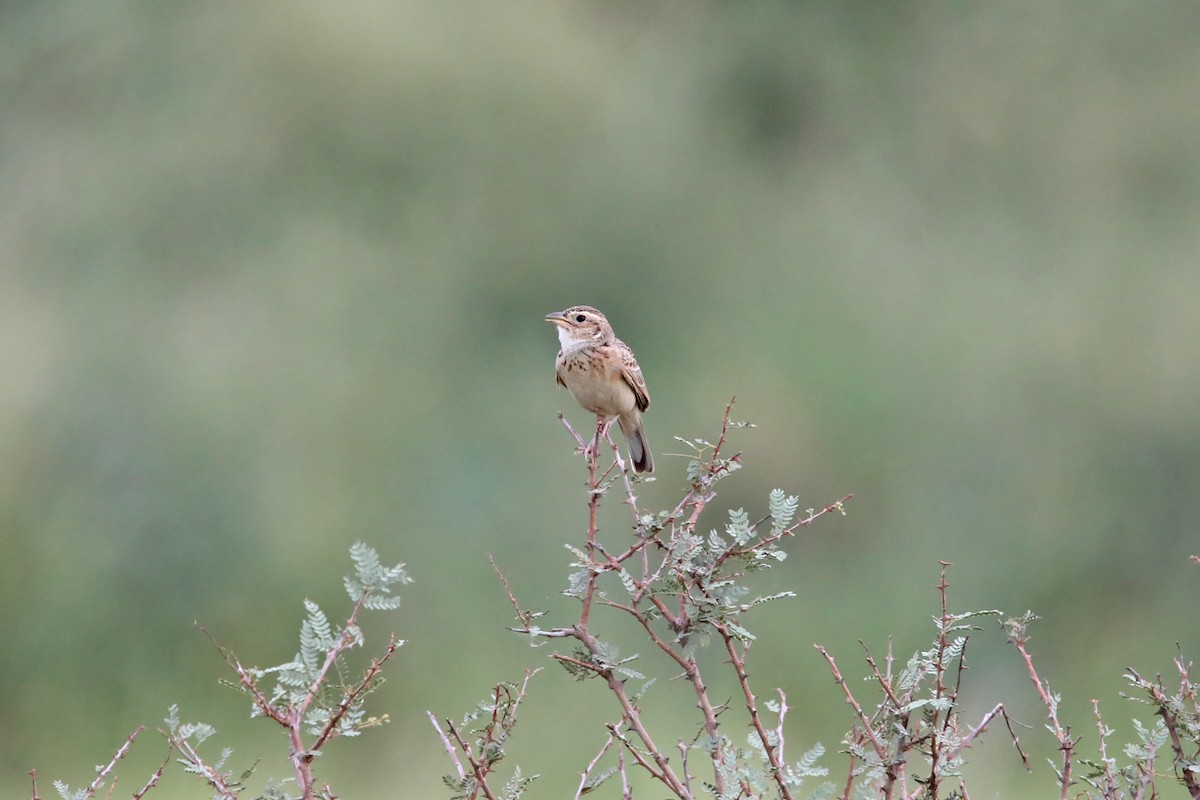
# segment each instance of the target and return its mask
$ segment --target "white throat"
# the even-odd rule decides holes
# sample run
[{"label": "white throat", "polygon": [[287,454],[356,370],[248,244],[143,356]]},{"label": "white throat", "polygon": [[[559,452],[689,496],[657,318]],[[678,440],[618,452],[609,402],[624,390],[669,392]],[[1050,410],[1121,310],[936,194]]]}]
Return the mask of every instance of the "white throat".
[{"label": "white throat", "polygon": [[589,340],[575,338],[567,328],[559,326],[557,331],[563,353],[568,354],[584,348],[590,344]]}]

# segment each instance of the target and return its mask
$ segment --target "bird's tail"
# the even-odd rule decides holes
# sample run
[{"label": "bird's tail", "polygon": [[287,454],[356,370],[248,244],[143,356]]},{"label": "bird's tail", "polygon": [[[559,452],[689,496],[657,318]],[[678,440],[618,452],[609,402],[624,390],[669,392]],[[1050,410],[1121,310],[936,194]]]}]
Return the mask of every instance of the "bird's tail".
[{"label": "bird's tail", "polygon": [[654,465],[653,460],[639,413],[635,410],[631,413],[621,415],[618,419],[622,432],[628,444],[635,471],[639,473],[653,473]]}]

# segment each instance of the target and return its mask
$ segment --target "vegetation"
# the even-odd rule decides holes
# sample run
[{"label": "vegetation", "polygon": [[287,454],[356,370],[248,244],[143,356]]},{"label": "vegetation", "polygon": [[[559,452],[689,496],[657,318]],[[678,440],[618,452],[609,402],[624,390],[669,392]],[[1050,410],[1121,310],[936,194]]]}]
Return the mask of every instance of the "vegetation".
[{"label": "vegetation", "polygon": [[[568,625],[544,626],[546,612],[526,610],[493,560],[517,623],[511,630],[538,644],[557,644],[548,656],[578,682],[598,681],[613,701],[612,718],[583,721],[605,734],[597,752],[580,769],[575,799],[611,783],[610,796],[633,797],[638,783],[680,799],[901,798],[919,800],[968,798],[969,752],[976,741],[1002,721],[1017,755],[1029,767],[1014,721],[1000,701],[975,722],[965,719],[959,698],[967,672],[966,652],[979,620],[1000,619],[1048,713],[1045,728],[1056,741],[1061,758],[1049,762],[1062,797],[1138,800],[1162,796],[1173,779],[1200,799],[1200,706],[1184,655],[1177,656],[1178,690],[1129,669],[1126,678],[1158,718],[1151,726],[1135,720],[1138,740],[1124,748],[1124,761],[1109,754],[1112,733],[1093,700],[1098,754],[1090,759],[1077,752],[1082,739],[1060,720],[1060,698],[1039,675],[1027,646],[1033,613],[1006,619],[1000,611],[953,612],[948,601],[947,563],[942,562],[934,642],[899,666],[889,645],[882,662],[866,650],[871,702],[847,682],[832,653],[816,644],[852,712],[850,731],[842,738],[842,776],[832,782],[824,745],[813,743],[797,757],[790,754],[785,726],[791,708],[784,690],[756,688],[750,680],[750,657],[777,657],[795,645],[785,640],[761,640],[748,628],[750,613],[764,604],[796,597],[792,591],[758,594],[755,577],[788,557],[787,542],[826,514],[844,512],[851,495],[797,517],[800,498],[771,490],[765,515],[753,522],[744,509],[731,510],[723,530],[704,529],[717,484],[742,468],[742,453],[727,454],[731,430],[752,426],[731,420],[732,401],[726,408],[717,441],[679,439],[693,453],[687,467],[688,489],[673,508],[653,515],[641,509],[635,490],[643,480],[627,470],[612,439],[612,462],[601,463],[599,429],[590,443],[565,424],[587,464],[587,523],[582,543],[567,545],[574,557],[563,594],[579,603],[578,617]],[[367,716],[365,702],[400,643],[396,638],[356,676],[343,657],[365,642],[358,620],[363,609],[392,610],[400,605],[394,587],[411,582],[403,564],[384,568],[374,550],[360,543],[350,549],[356,573],[344,581],[353,609],[336,629],[316,603],[306,600],[297,656],[273,668],[246,667],[227,648],[217,648],[237,680],[227,682],[251,699],[251,717],[264,717],[285,729],[293,775],[248,788],[258,762],[234,772],[228,746],[214,759],[199,748],[217,732],[205,723],[184,723],[173,705],[161,731],[171,756],[223,800],[252,796],[272,800],[336,800],[331,786],[316,779],[314,767],[330,742],[382,724],[389,716]],[[443,779],[453,800],[518,800],[540,775],[502,764],[537,668],[530,668],[519,683],[501,682],[459,722],[427,714],[455,770]],[[679,737],[649,721],[658,702],[639,654],[623,655],[603,631],[623,621],[638,631],[649,653],[690,690],[696,715],[690,735]],[[142,729],[137,730],[83,790],[54,782],[61,800],[113,796],[115,768]],[[598,523],[601,501],[621,489],[632,516],[632,536],[602,541]],[[719,699],[711,672],[726,667],[737,690],[727,699]],[[159,786],[166,762],[131,797],[138,800]],[[32,798],[39,798],[35,772]]]},{"label": "vegetation", "polygon": [[[425,711],[443,724],[534,668],[504,762],[541,775],[526,794],[571,797],[587,764],[620,714],[600,677],[581,682],[542,655],[575,645],[505,632],[506,598],[485,553],[545,630],[571,626],[581,601],[564,595],[564,541],[586,552],[578,469],[553,413],[586,418],[553,383],[554,335],[542,317],[576,302],[601,307],[636,353],[655,403],[645,419],[659,477],[634,486],[643,513],[672,510],[686,491],[693,452],[670,436],[715,438],[714,413],[736,391],[739,414],[761,425],[735,434],[752,468],[722,481],[698,532],[725,531],[731,509],[767,516],[772,486],[818,510],[853,490],[848,516],[828,515],[780,546],[790,557],[752,575],[752,597],[795,593],[747,612],[749,680],[763,699],[784,690],[789,764],[820,740],[835,784],[849,706],[813,642],[824,646],[869,715],[861,638],[884,674],[890,636],[897,662],[930,649],[939,561],[949,562],[951,612],[1037,609],[1029,650],[1077,744],[1073,777],[1098,755],[1091,700],[1100,700],[1113,758],[1140,736],[1113,690],[1127,666],[1174,695],[1175,655],[1200,653],[1193,563],[1200,506],[1198,191],[1196,2],[759,0],[679,3],[523,0],[199,3],[53,1],[0,3],[0,617],[0,798],[29,797],[29,768],[80,787],[139,724],[147,727],[121,761],[121,796],[154,775],[166,756],[155,732],[171,706],[219,731],[200,751],[237,773],[264,757],[251,781],[294,776],[282,727],[263,718],[246,725],[247,696],[212,687],[237,677],[192,626],[197,620],[246,666],[289,662],[307,596],[337,622],[348,548],[363,540],[419,578],[398,613],[362,613],[361,674],[397,630],[404,638],[365,707],[391,724],[328,745],[313,771],[345,797],[440,796],[452,767]],[[605,606],[592,615],[596,633],[650,681],[646,727],[667,750],[697,735],[694,694],[632,616]],[[1016,652],[979,617],[958,699],[961,720],[974,727],[997,705],[1027,725],[1047,714]],[[969,774],[987,797],[1041,796],[1047,757],[1062,769],[1058,738],[1015,725],[1031,774],[1001,729],[973,740]],[[600,541],[619,554],[635,534],[619,483],[599,507]],[[696,656],[717,706],[742,695],[715,637]],[[206,786],[165,773],[153,800],[194,798]],[[620,599],[620,575],[604,572],[597,588]],[[749,753],[740,721],[723,732]]]}]

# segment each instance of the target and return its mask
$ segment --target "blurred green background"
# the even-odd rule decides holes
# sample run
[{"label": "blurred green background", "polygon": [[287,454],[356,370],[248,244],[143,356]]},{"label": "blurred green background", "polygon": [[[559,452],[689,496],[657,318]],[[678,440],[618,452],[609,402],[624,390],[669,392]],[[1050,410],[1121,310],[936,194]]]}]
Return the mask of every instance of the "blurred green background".
[{"label": "blurred green background", "polygon": [[[721,527],[725,507],[761,510],[776,485],[816,507],[854,491],[848,517],[826,518],[790,546],[792,557],[761,584],[799,594],[748,619],[765,641],[750,656],[757,689],[788,692],[792,754],[819,740],[834,750],[850,716],[812,642],[828,646],[848,676],[864,675],[858,639],[905,656],[929,641],[938,559],[949,561],[952,605],[1042,613],[1031,647],[1089,755],[1096,755],[1089,699],[1098,698],[1123,742],[1142,707],[1118,699],[1125,665],[1169,674],[1176,641],[1196,656],[1200,486],[1200,6],[1193,2],[530,2],[464,2],[8,3],[0,13],[0,604],[0,796],[29,797],[26,770],[84,785],[136,725],[146,724],[116,796],[131,794],[165,755],[154,731],[170,703],[217,726],[241,766],[263,755],[260,775],[288,775],[283,738],[216,681],[227,673],[196,620],[249,663],[275,664],[293,655],[304,596],[340,615],[349,544],[361,538],[414,575],[401,610],[368,623],[377,650],[390,630],[407,639],[372,707],[392,724],[327,749],[323,774],[344,797],[439,797],[448,766],[423,711],[455,716],[548,655],[503,630],[512,617],[484,556],[493,553],[524,602],[564,624],[575,610],[559,593],[584,522],[581,464],[554,413],[589,422],[552,380],[556,337],[541,316],[575,302],[600,306],[638,354],[654,401],[646,423],[660,469],[640,495],[650,509],[674,505],[684,480],[672,435],[714,437],[725,401],[761,427],[735,436],[748,467],[724,485],[707,525]],[[972,716],[1001,700],[1026,724],[1036,772],[1026,777],[1001,728],[976,748],[969,772],[981,797],[1054,793],[1042,710],[1015,653],[990,626],[972,643],[966,695]],[[577,685],[553,666],[536,678],[511,759],[543,777],[531,796],[568,797],[615,711],[598,684]],[[662,681],[654,694],[668,741],[691,732],[686,694]],[[203,787],[173,769],[154,798],[206,797]],[[624,536],[626,511],[611,502],[605,535]],[[626,653],[645,649],[615,632]]]}]

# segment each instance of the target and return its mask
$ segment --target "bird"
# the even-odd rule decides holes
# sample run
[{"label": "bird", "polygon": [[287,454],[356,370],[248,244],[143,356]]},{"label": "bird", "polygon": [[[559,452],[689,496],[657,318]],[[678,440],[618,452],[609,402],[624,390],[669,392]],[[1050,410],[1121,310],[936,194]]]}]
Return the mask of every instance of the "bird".
[{"label": "bird", "polygon": [[594,307],[578,305],[545,316],[545,320],[556,326],[561,348],[555,360],[557,384],[567,389],[581,407],[597,415],[597,434],[606,435],[614,417],[618,423],[627,442],[635,471],[639,473],[651,473],[655,467],[640,415],[649,408],[650,400],[645,380],[632,350],[616,336],[606,317]]}]

